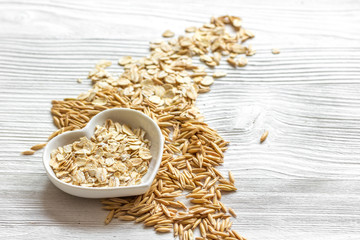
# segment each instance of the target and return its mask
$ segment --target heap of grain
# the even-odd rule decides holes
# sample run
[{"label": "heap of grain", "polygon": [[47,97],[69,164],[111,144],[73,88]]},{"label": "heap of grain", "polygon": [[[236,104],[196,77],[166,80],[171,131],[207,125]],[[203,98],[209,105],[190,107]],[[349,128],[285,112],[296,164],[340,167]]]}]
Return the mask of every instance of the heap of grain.
[{"label": "heap of grain", "polygon": [[[228,63],[234,67],[244,67],[248,60],[244,57],[237,58],[239,54],[250,56],[256,52],[249,47],[241,44],[254,35],[244,29],[240,17],[224,16],[216,18],[211,18],[211,22],[200,27],[190,27],[186,29],[186,35],[166,41],[152,42],[150,46],[151,51],[149,56],[136,60],[128,56],[121,58],[118,63],[124,67],[124,73],[119,77],[114,76],[105,69],[112,64],[108,61],[100,61],[89,75],[94,84],[92,89],[76,98],[70,98],[63,101],[53,101],[52,111],[54,122],[59,129],[51,135],[50,139],[63,132],[82,128],[96,114],[106,109],[120,107],[139,110],[156,120],[165,138],[164,151],[161,166],[149,191],[142,195],[131,198],[115,198],[103,200],[104,208],[110,211],[105,221],[107,225],[114,217],[123,220],[133,220],[137,222],[143,222],[145,226],[153,226],[157,232],[169,232],[173,230],[174,235],[184,239],[194,239],[194,229],[199,228],[201,236],[196,239],[244,239],[235,231],[231,229],[231,215],[235,216],[233,210],[228,210],[221,201],[222,191],[236,191],[231,173],[228,181],[215,167],[223,163],[224,152],[228,143],[204,122],[202,117],[194,104],[198,94],[210,91],[209,86],[214,82],[214,78],[226,76],[224,72],[216,72],[210,77],[204,67],[193,65],[192,56],[200,56],[200,60],[210,67],[219,65],[222,57],[226,56]],[[176,198],[190,192],[185,196],[191,199],[191,205],[187,206]],[[230,25],[236,33],[231,34],[226,31],[225,25]],[[172,31],[166,31],[163,37],[173,37]]]}]

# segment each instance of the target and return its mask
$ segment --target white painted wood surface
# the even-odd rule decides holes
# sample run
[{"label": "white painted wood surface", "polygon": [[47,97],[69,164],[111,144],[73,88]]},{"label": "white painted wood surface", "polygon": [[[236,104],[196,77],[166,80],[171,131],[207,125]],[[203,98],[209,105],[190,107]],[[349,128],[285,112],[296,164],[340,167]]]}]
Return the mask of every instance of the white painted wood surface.
[{"label": "white painted wood surface", "polygon": [[[91,87],[88,79],[79,85],[75,79],[84,77],[99,59],[115,60],[122,55],[142,56],[148,53],[148,41],[158,38],[165,29],[172,29],[180,35],[185,27],[206,22],[211,16],[229,13],[243,17],[245,27],[254,31],[256,38],[250,41],[259,52],[250,59],[247,68],[234,70],[224,63],[218,69],[227,71],[229,75],[213,84],[211,93],[201,95],[197,103],[209,123],[231,142],[222,170],[232,169],[237,180],[238,191],[223,198],[224,202],[239,213],[233,227],[249,239],[328,239],[360,239],[360,3],[354,0],[344,1],[229,1],[149,1],[9,1],[1,0],[0,5],[0,175],[0,238],[12,239],[173,239],[170,234],[159,234],[138,224],[114,221],[108,226],[102,225],[107,212],[102,211],[99,201],[76,198],[66,194],[55,188],[48,180],[42,165],[40,152],[32,156],[21,156],[20,152],[36,143],[43,142],[54,129],[49,112],[51,100],[75,96]],[[259,145],[259,137],[266,128],[270,133],[266,143]],[[274,47],[280,48],[281,55],[273,55],[269,52]]]}]

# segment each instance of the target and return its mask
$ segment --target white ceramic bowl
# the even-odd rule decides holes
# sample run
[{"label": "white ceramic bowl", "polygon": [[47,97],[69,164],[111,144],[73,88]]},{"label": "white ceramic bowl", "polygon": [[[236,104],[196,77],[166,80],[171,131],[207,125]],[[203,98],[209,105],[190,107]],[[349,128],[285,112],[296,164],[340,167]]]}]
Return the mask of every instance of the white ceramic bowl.
[{"label": "white ceramic bowl", "polygon": [[[145,193],[151,185],[159,168],[162,157],[164,140],[159,127],[151,118],[140,112],[135,110],[123,108],[115,108],[113,109],[105,110],[93,117],[86,126],[84,129],[63,133],[49,141],[44,150],[43,159],[43,163],[50,181],[57,187],[67,193],[75,196],[89,198],[101,198],[118,197],[138,195]],[[140,128],[144,129],[146,133],[145,137],[150,140],[152,144],[150,149],[152,156],[148,171],[142,178],[142,183],[138,185],[118,187],[85,187],[68,184],[59,180],[55,175],[49,164],[50,160],[50,155],[53,149],[72,143],[82,137],[85,136],[89,138],[94,134],[95,125],[103,125],[107,119],[124,124],[126,124],[132,128]]]}]

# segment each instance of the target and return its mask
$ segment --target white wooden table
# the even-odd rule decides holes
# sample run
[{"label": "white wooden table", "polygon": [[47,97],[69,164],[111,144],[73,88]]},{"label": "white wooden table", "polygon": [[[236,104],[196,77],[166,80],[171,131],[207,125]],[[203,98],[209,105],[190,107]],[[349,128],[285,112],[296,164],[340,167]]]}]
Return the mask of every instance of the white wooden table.
[{"label": "white wooden table", "polygon": [[[319,240],[360,239],[360,5],[357,0],[339,1],[275,1],[255,0],[234,1],[226,0],[188,1],[116,1],[10,1],[0,0],[0,7],[0,202],[0,238],[8,239],[172,239],[171,234],[159,235],[139,224],[114,221],[105,227],[103,221],[107,213],[102,210],[99,201],[72,197],[55,188],[46,177],[41,161],[41,151],[32,156],[21,156],[20,152],[39,142],[43,142],[54,129],[49,111],[51,100],[73,97],[90,88],[89,79],[82,84],[76,82],[77,78],[86,78],[87,73],[99,59],[117,60],[122,55],[142,56],[148,54],[148,41],[159,38],[165,29],[171,29],[180,35],[186,27],[207,22],[210,17],[229,13],[243,17],[245,27],[257,35],[251,42],[258,53],[249,59],[249,65],[245,68],[234,70],[224,63],[218,68],[227,71],[229,75],[213,84],[211,93],[201,95],[197,103],[209,124],[231,142],[222,171],[232,170],[236,177],[238,191],[223,198],[224,202],[239,213],[233,227],[249,239],[314,239]],[[269,130],[269,136],[264,144],[259,145],[259,137],[264,130]],[[272,55],[270,50],[275,47],[281,50],[281,55]]]}]

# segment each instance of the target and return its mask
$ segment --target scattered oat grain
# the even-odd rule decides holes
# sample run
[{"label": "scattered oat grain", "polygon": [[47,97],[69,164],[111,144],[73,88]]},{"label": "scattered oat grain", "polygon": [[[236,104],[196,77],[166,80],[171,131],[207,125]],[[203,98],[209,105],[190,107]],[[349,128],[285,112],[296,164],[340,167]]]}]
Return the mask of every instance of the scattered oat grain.
[{"label": "scattered oat grain", "polygon": [[229,177],[229,181],[233,184],[235,183],[235,180],[233,175],[231,171],[228,172]]},{"label": "scattered oat grain", "polygon": [[131,56],[123,56],[123,57],[119,59],[118,64],[122,66],[124,66],[131,63],[133,60]]},{"label": "scattered oat grain", "polygon": [[248,62],[247,58],[243,57],[240,57],[237,62],[237,66],[242,67],[246,66]]},{"label": "scattered oat grain", "polygon": [[206,78],[205,76],[201,82],[201,85],[205,86],[209,86],[213,84],[214,82],[214,81],[213,77],[209,76],[206,76]]},{"label": "scattered oat grain", "polygon": [[119,216],[118,219],[124,221],[131,221],[136,220],[136,217],[129,215],[122,215],[124,216]]},{"label": "scattered oat grain", "polygon": [[272,51],[273,54],[280,54],[280,50],[276,48],[273,48]]},{"label": "scattered oat grain", "polygon": [[32,150],[25,150],[27,151],[23,151],[22,154],[23,155],[32,155],[36,152]]},{"label": "scattered oat grain", "polygon": [[105,223],[106,225],[110,223],[113,218],[115,211],[114,209],[110,211],[105,220]]},{"label": "scattered oat grain", "polygon": [[190,33],[194,33],[195,32],[197,28],[193,26],[191,27],[189,27],[185,29],[185,32]]},{"label": "scattered oat grain", "polygon": [[31,147],[30,149],[36,151],[41,149],[45,147],[47,143],[39,143],[41,144],[37,144]]},{"label": "scattered oat grain", "polygon": [[170,38],[174,36],[175,35],[174,32],[171,31],[171,30],[167,30],[161,35],[166,38]]},{"label": "scattered oat grain", "polygon": [[235,218],[237,217],[237,216],[234,210],[230,207],[228,207],[228,210],[231,215]]},{"label": "scattered oat grain", "polygon": [[224,77],[228,74],[225,72],[217,71],[213,73],[213,77],[215,78],[219,78]]},{"label": "scattered oat grain", "polygon": [[270,131],[265,131],[260,138],[260,143],[262,143],[267,139],[269,132]]}]

